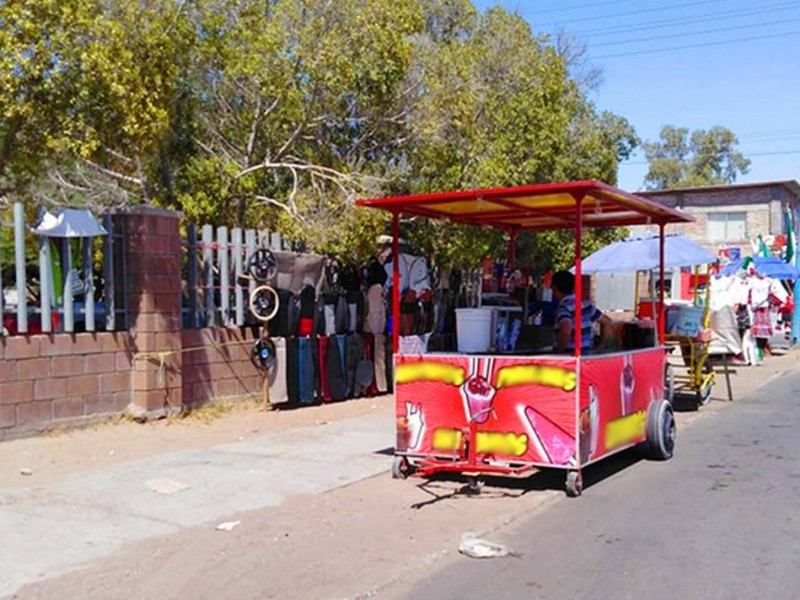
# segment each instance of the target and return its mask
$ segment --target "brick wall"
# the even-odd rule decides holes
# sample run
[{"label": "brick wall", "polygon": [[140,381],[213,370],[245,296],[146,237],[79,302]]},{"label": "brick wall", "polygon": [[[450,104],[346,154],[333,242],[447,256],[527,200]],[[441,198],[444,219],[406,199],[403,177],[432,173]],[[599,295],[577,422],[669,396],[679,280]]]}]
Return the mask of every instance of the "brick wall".
[{"label": "brick wall", "polygon": [[182,331],[181,315],[180,238],[179,213],[146,207],[138,207],[119,215],[125,235],[123,242],[128,284],[129,330],[123,332],[40,335],[0,337],[0,439],[62,425],[78,424],[94,418],[128,413],[137,418],[156,418],[180,411],[184,405],[194,405],[220,398],[252,396],[261,392],[261,379],[249,356],[253,338],[251,333],[236,329],[216,328]]},{"label": "brick wall", "polygon": [[84,421],[89,417],[117,414],[125,410],[130,403],[131,355],[127,332],[121,333],[95,333],[19,336],[0,339],[0,435],[12,430],[19,432]]},{"label": "brick wall", "polygon": [[217,327],[197,330],[187,330],[182,332],[182,342],[184,351],[182,355],[182,389],[185,404],[201,404],[215,399],[245,396],[261,396],[261,376],[250,360],[250,351],[255,338],[250,330]]}]

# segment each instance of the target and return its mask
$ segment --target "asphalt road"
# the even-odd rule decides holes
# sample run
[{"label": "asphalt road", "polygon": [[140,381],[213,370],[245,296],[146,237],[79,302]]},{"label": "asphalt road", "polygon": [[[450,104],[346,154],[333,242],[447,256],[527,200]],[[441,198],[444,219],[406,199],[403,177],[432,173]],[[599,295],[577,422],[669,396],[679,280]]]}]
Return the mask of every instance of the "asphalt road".
[{"label": "asphalt road", "polygon": [[581,498],[559,502],[521,523],[513,532],[505,532],[499,540],[523,555],[519,558],[474,559],[463,557],[408,589],[397,590],[399,596],[410,598],[534,598],[538,600],[595,599],[699,600],[761,598],[775,600],[800,598],[800,461],[800,372],[796,371],[777,379],[748,398],[737,400],[737,405],[694,424],[685,432],[678,431],[676,457],[665,463],[639,461],[638,455],[630,452],[597,464],[585,473],[589,484]]}]

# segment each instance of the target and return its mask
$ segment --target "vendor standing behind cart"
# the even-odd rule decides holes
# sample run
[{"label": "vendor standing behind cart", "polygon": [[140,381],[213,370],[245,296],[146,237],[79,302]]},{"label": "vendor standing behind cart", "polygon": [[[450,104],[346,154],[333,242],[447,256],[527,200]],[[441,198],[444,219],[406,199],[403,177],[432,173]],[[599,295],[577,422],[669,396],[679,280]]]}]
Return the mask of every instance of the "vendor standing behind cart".
[{"label": "vendor standing behind cart", "polygon": [[[563,270],[555,273],[552,278],[552,286],[554,299],[557,303],[555,318],[556,341],[555,350],[559,353],[573,353],[575,349],[575,338],[574,331],[576,300],[574,293],[575,276],[569,271]],[[599,323],[601,330],[601,347],[610,336],[612,327],[610,318],[585,299],[581,307],[581,354],[591,353],[593,345],[593,323]]]}]

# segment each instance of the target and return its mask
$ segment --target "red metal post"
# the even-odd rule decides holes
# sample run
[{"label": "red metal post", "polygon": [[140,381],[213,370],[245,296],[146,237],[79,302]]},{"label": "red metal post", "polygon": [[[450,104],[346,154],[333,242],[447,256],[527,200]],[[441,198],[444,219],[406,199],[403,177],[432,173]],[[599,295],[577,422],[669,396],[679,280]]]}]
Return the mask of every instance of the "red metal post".
[{"label": "red metal post", "polygon": [[665,344],[665,264],[665,226],[664,222],[659,222],[659,279],[660,283],[659,290],[658,317],[658,338],[661,345]]},{"label": "red metal post", "polygon": [[575,284],[574,288],[575,298],[575,313],[574,318],[575,340],[575,357],[581,357],[582,301],[582,225],[582,212],[583,196],[576,197],[576,220],[575,261]]},{"label": "red metal post", "polygon": [[392,347],[395,354],[399,352],[400,318],[400,284],[399,263],[400,259],[399,252],[399,212],[393,212],[392,229],[393,238],[392,243],[393,271],[392,298]]}]

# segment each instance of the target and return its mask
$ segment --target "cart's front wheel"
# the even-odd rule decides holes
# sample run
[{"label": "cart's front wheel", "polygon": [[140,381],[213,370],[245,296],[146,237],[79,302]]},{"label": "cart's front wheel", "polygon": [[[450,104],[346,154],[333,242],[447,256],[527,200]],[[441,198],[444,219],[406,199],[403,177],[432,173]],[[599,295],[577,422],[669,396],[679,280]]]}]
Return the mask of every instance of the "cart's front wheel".
[{"label": "cart's front wheel", "polygon": [[646,427],[646,449],[649,457],[658,460],[668,460],[673,456],[676,436],[676,424],[671,404],[665,400],[653,400],[648,409]]},{"label": "cart's front wheel", "polygon": [[707,361],[703,366],[703,367],[698,388],[696,391],[696,402],[698,406],[704,406],[709,403],[714,383],[713,368]]},{"label": "cart's front wheel", "polygon": [[571,470],[567,472],[565,487],[568,498],[569,497],[577,497],[581,495],[583,487],[582,475],[579,470]]},{"label": "cart's front wheel", "polygon": [[392,463],[391,469],[392,479],[406,479],[413,471],[413,467],[405,456],[395,456]]}]

